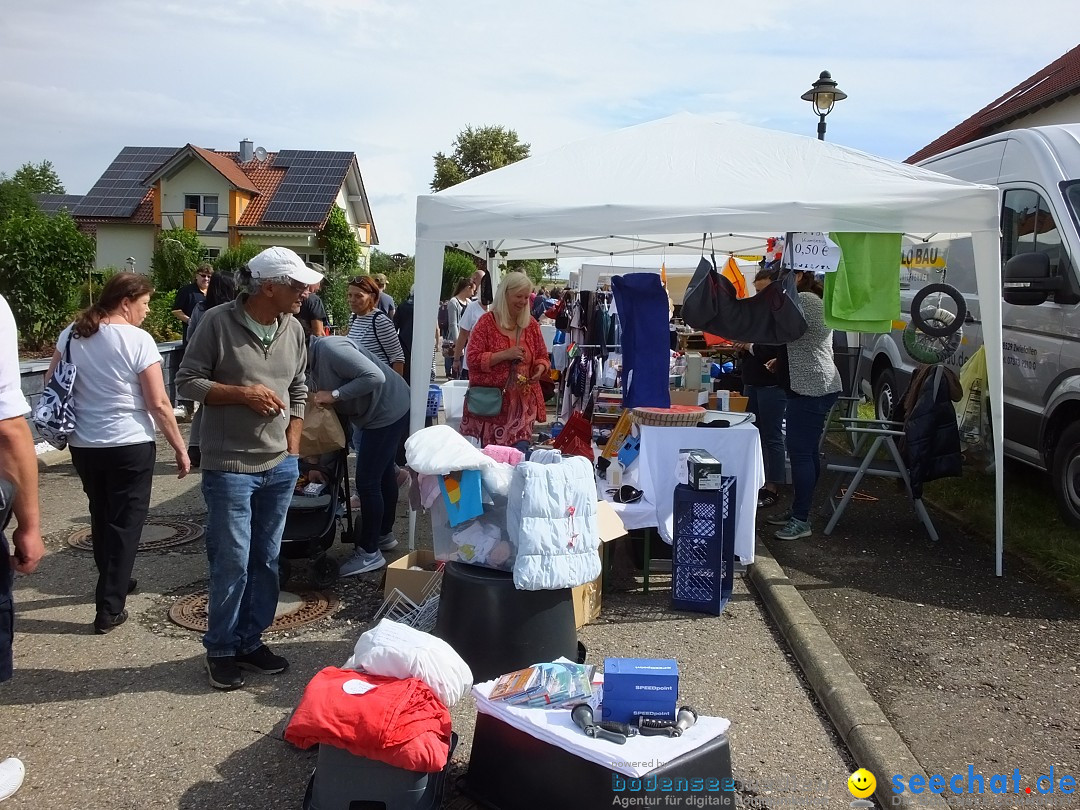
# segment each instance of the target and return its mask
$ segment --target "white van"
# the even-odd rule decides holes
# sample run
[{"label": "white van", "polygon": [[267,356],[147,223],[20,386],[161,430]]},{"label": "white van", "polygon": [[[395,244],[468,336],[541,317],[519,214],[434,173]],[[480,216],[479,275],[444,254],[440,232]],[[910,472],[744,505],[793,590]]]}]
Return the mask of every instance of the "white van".
[{"label": "white van", "polygon": [[[919,162],[919,166],[960,179],[999,186],[1002,191],[1001,216],[1003,277],[1004,453],[1048,472],[1064,519],[1080,527],[1080,249],[1080,123],[1008,131],[964,145]],[[911,299],[923,285],[944,280],[964,294],[967,306],[961,348],[948,363],[960,367],[982,342],[979,305],[970,236],[932,235],[919,242],[905,238],[902,318],[908,321]],[[888,335],[863,336],[863,389],[875,402],[880,416],[889,414],[915,368],[901,341],[902,328]]]}]

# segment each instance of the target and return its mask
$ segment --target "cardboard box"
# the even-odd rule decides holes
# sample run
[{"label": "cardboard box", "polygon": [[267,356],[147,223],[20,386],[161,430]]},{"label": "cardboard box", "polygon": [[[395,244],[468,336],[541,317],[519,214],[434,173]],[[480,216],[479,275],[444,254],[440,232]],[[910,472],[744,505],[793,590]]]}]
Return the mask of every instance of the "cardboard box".
[{"label": "cardboard box", "polygon": [[[418,605],[423,599],[425,591],[429,589],[432,579],[443,575],[441,571],[429,570],[438,563],[433,551],[427,550],[415,550],[388,564],[386,570],[384,585],[384,598],[388,598],[395,588],[400,591]],[[425,570],[409,570],[414,566],[418,566]]]},{"label": "cardboard box", "polygon": [[644,703],[669,702],[674,705],[678,698],[678,665],[675,659],[606,658],[604,664],[604,701]]},{"label": "cardboard box", "polygon": [[698,406],[705,406],[708,402],[708,391],[704,390],[671,389],[670,394],[671,405]]},{"label": "cardboard box", "polygon": [[[592,581],[572,589],[576,627],[579,628],[598,617],[602,607],[602,590],[603,570],[600,575]],[[601,545],[599,552],[603,560],[603,544],[624,536],[628,533],[621,519],[608,502],[599,500],[597,510],[597,527]]]},{"label": "cardboard box", "polygon": [[698,490],[718,490],[722,488],[722,466],[720,462],[705,450],[697,449],[691,449],[687,458],[688,483],[691,488]]}]

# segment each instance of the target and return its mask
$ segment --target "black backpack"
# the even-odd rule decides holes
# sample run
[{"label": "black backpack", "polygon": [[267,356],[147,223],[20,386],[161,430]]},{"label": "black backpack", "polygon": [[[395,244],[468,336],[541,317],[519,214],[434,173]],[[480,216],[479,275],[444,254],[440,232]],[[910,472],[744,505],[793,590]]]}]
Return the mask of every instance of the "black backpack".
[{"label": "black backpack", "polygon": [[443,301],[439,306],[437,318],[438,327],[442,335],[445,336],[449,330],[449,322],[448,311],[449,301]]}]

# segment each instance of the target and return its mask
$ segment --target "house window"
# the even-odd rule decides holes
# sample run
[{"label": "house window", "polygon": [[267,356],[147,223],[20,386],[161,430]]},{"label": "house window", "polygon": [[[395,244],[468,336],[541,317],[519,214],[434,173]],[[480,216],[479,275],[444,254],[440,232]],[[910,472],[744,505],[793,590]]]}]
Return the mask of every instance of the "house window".
[{"label": "house window", "polygon": [[198,214],[208,216],[218,216],[218,195],[185,195],[185,201],[184,205],[185,209],[190,209],[195,210]]},{"label": "house window", "polygon": [[221,251],[217,248],[203,248],[202,260],[206,262],[212,262],[218,258]]},{"label": "house window", "polygon": [[305,263],[314,264],[325,266],[325,256],[322,254],[315,254],[297,253]]}]

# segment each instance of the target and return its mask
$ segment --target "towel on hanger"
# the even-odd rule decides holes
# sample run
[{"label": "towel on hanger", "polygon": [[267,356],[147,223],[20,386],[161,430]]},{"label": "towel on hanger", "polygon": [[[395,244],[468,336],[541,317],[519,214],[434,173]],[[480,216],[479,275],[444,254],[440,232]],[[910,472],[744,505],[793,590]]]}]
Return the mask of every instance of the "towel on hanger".
[{"label": "towel on hanger", "polygon": [[900,267],[902,247],[900,234],[871,233],[833,233],[829,236],[841,249],[841,257],[837,272],[825,273],[824,306],[826,326],[835,330],[885,334],[892,330],[892,322],[900,317]]},{"label": "towel on hanger", "polygon": [[669,376],[668,297],[656,273],[633,273],[614,277],[612,283],[621,324],[623,365],[622,370],[623,407],[670,407]]}]

